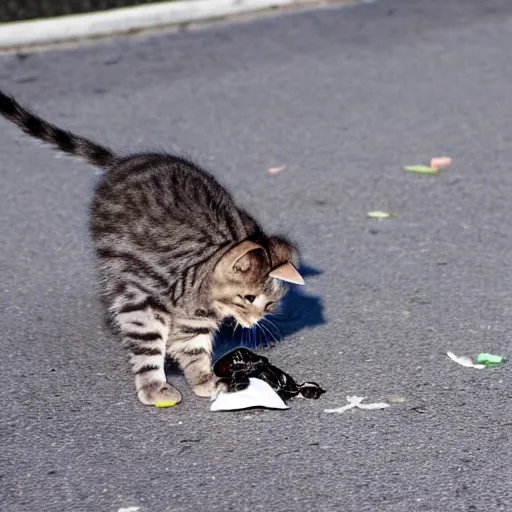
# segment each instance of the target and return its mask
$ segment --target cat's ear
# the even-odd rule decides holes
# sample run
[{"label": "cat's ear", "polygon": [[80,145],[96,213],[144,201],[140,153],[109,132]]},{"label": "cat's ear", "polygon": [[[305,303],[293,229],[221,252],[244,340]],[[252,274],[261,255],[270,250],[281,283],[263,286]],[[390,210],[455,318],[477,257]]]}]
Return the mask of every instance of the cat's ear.
[{"label": "cat's ear", "polygon": [[225,255],[222,262],[225,270],[240,273],[252,273],[256,271],[261,272],[261,271],[266,263],[268,268],[267,257],[264,248],[260,245],[251,241],[244,241],[233,248]]},{"label": "cat's ear", "polygon": [[237,280],[241,279],[246,282],[257,282],[261,280],[262,276],[267,275],[270,265],[267,253],[261,245],[251,241],[244,241],[234,247],[225,254],[216,266],[213,277],[216,281],[223,282],[230,276]]},{"label": "cat's ear", "polygon": [[299,257],[298,251],[295,245],[291,241],[284,237],[275,235],[268,238],[268,242],[273,268],[269,275],[270,277],[295,284],[304,285],[304,280],[297,270],[295,265],[298,263]]},{"label": "cat's ear", "polygon": [[301,285],[305,284],[304,280],[300,274],[294,266],[289,262],[287,262],[279,266],[270,272],[269,276],[276,279],[295,284]]},{"label": "cat's ear", "polygon": [[272,266],[276,267],[282,264],[289,262],[296,266],[298,263],[299,257],[298,250],[292,242],[283,236],[277,236],[275,235],[268,238],[268,245],[271,258]]},{"label": "cat's ear", "polygon": [[260,245],[251,241],[244,241],[233,249],[229,254],[230,260],[229,262],[230,268],[236,272],[247,273],[252,273],[256,271],[261,271],[266,259],[264,248]]}]

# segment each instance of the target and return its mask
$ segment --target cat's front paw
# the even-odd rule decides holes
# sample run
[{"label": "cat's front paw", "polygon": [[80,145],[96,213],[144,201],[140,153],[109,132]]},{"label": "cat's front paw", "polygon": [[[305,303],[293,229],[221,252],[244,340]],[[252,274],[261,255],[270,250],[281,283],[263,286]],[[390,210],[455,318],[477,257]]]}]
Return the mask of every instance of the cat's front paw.
[{"label": "cat's front paw", "polygon": [[205,397],[213,399],[217,397],[220,392],[229,390],[227,384],[221,379],[213,374],[207,378],[207,380],[202,381],[192,386],[193,391],[197,396],[201,397]]},{"label": "cat's front paw", "polygon": [[156,381],[147,384],[137,391],[137,396],[141,402],[146,405],[153,405],[159,407],[171,407],[181,402],[182,398],[180,392],[174,387],[167,383]]}]

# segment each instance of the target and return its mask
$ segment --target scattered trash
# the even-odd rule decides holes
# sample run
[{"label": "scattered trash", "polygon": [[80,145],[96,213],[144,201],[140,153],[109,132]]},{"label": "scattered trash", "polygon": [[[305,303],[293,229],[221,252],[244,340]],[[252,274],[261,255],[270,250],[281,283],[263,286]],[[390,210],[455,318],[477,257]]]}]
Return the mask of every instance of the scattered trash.
[{"label": "scattered trash", "polygon": [[286,168],[286,166],[281,166],[277,167],[272,167],[267,170],[269,174],[276,174],[280,172]]},{"label": "scattered trash", "polygon": [[440,169],[448,166],[452,163],[452,159],[449,157],[444,156],[446,157],[436,157],[432,158],[430,163],[430,167],[434,169]]},{"label": "scattered trash", "polygon": [[424,174],[438,174],[441,169],[448,166],[452,163],[452,159],[449,157],[443,156],[445,157],[435,157],[431,159],[430,166],[422,165],[405,166],[404,170],[408,172],[412,172]]},{"label": "scattered trash", "polygon": [[403,403],[407,401],[406,397],[398,395],[393,395],[389,396],[390,401],[394,403]]},{"label": "scattered trash", "polygon": [[383,409],[389,407],[389,404],[385,403],[380,403],[362,404],[361,402],[366,399],[366,397],[352,396],[346,396],[347,400],[349,404],[338,408],[332,409],[325,409],[324,412],[327,413],[342,413],[349,409],[356,408],[368,410]]},{"label": "scattered trash", "polygon": [[155,407],[160,408],[172,407],[176,405],[177,401],[163,400],[155,403]]},{"label": "scattered trash", "polygon": [[242,390],[235,392],[221,392],[211,404],[210,411],[219,411],[238,410],[256,407],[263,407],[273,409],[287,409],[289,408],[283,401],[279,395],[264,381],[256,378],[250,378],[248,387]]},{"label": "scattered trash", "polygon": [[130,506],[132,507],[128,507],[120,508],[119,507],[118,512],[136,512],[140,510],[140,507]]},{"label": "scattered trash", "polygon": [[487,353],[480,353],[477,357],[477,363],[483,364],[487,366],[491,366],[499,364],[503,362],[504,358],[504,356]]},{"label": "scattered trash", "polygon": [[383,218],[398,217],[398,214],[394,213],[390,213],[383,211],[371,211],[367,213],[367,217],[370,218],[379,218],[379,219]]},{"label": "scattered trash", "polygon": [[481,369],[486,368],[486,364],[475,364],[469,357],[465,356],[457,356],[451,352],[447,352],[447,356],[455,362],[462,366],[467,367],[469,367],[477,369]]},{"label": "scattered trash", "polygon": [[290,376],[275,366],[272,365],[267,358],[259,355],[243,347],[240,347],[229,352],[216,361],[213,367],[214,373],[221,378],[227,383],[229,392],[233,393],[247,388],[250,384],[250,378],[258,379],[265,382],[284,400],[295,397],[299,395],[305,398],[318,399],[325,391],[317,384],[313,382],[307,382],[300,385]]},{"label": "scattered trash", "polygon": [[438,174],[440,170],[440,168],[436,168],[431,166],[419,165],[416,165],[412,166],[405,166],[404,169],[405,171],[410,172],[425,174]]}]

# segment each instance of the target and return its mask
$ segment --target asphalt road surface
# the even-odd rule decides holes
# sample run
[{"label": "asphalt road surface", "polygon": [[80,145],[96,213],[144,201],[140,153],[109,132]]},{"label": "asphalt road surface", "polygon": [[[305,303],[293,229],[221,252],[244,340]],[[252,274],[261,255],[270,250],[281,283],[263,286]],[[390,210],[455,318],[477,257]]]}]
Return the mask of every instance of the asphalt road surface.
[{"label": "asphalt road surface", "polygon": [[[103,324],[86,227],[87,209],[97,172],[74,159],[56,157],[0,121],[0,271],[0,511],[5,512],[108,512],[130,507],[141,512],[237,511],[324,512],[488,512],[512,510],[512,387],[510,363],[484,370],[460,367],[446,357],[446,350],[475,357],[481,350],[511,356],[512,310],[511,220],[512,160],[512,3],[507,0],[384,0],[348,8],[335,6],[226,23],[192,31],[121,38],[74,47],[0,58],[0,85],[56,123],[103,142],[122,152],[162,148],[188,154],[213,171],[270,230],[285,230],[298,241],[310,270],[305,289],[292,295],[287,307],[289,335],[265,355],[299,380],[317,380],[328,391],[319,401],[293,400],[288,411],[210,413],[208,402],[192,396],[180,376],[172,378],[184,393],[184,402],[172,409],[147,408],[137,403],[124,351]],[[390,403],[389,409],[329,415],[323,409],[344,405],[347,394]],[[453,165],[434,177],[403,172],[403,165],[428,163],[432,156],[452,156]],[[365,218],[367,212],[378,209],[400,214],[380,221]],[[267,168],[285,165],[281,173],[269,174]]]}]

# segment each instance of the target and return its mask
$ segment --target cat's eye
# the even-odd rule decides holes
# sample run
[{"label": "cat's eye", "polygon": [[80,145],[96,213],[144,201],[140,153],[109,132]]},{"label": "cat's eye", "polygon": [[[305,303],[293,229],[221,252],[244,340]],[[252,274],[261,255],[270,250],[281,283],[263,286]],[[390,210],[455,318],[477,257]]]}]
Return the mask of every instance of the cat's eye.
[{"label": "cat's eye", "polygon": [[256,297],[257,296],[251,295],[247,295],[244,297],[248,302],[253,303],[255,301]]},{"label": "cat's eye", "polygon": [[274,304],[274,303],[275,302],[271,301],[267,303],[265,307],[265,310],[268,311],[271,309]]}]

